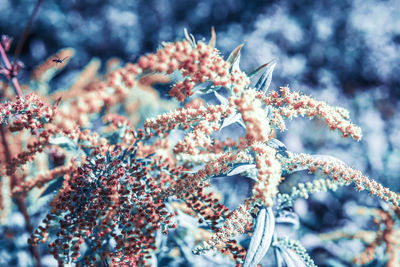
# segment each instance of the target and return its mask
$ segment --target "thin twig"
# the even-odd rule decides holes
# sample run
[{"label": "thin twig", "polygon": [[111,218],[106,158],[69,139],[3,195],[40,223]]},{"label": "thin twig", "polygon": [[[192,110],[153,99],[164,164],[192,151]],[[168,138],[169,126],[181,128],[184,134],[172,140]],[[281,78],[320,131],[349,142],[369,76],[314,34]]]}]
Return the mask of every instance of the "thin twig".
[{"label": "thin twig", "polygon": [[[25,198],[22,196],[18,196],[14,198],[20,211],[23,215],[25,220],[26,230],[32,234],[33,228],[31,224],[30,219],[25,203]],[[9,164],[12,158],[7,139],[5,130],[4,125],[0,125],[0,132],[2,144],[3,145],[7,163]],[[0,53],[3,61],[7,68],[13,68],[9,61],[6,52],[0,44]],[[12,77],[11,81],[15,89],[18,96],[21,97],[23,96],[20,87],[17,77]],[[32,246],[30,248],[32,254],[36,261],[38,267],[41,267],[40,256],[38,249]],[[15,186],[19,186],[20,182],[17,176],[13,175],[10,182],[10,187],[11,193]]]},{"label": "thin twig", "polygon": [[16,58],[18,58],[22,50],[24,44],[29,34],[31,27],[36,16],[39,10],[40,5],[42,4],[43,0],[38,0],[26,25],[24,29],[23,33],[20,38],[14,54],[15,59]]},{"label": "thin twig", "polygon": [[[4,63],[6,68],[10,71],[13,69],[13,65],[11,64],[9,60],[6,52],[2,45],[0,45],[0,55]],[[20,85],[18,80],[16,77],[12,77],[11,80],[12,83],[15,89],[18,96],[22,97],[22,93]]]}]

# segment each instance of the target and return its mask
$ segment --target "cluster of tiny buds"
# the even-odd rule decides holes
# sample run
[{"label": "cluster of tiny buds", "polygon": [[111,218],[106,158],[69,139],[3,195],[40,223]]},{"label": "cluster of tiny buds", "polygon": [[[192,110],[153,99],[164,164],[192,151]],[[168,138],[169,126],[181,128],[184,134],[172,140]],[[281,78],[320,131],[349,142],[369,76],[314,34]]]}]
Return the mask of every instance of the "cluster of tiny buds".
[{"label": "cluster of tiny buds", "polygon": [[259,201],[263,205],[269,207],[273,205],[273,201],[275,197],[278,192],[278,186],[281,181],[281,177],[282,169],[280,162],[275,157],[276,152],[274,148],[269,147],[261,143],[257,143],[252,146],[252,148],[256,155],[256,164],[258,171],[258,180],[253,188],[253,197]]},{"label": "cluster of tiny buds", "polygon": [[[99,253],[110,253],[116,264],[120,252],[130,258],[131,264],[141,263],[145,256],[155,249],[155,233],[159,230],[166,234],[170,228],[177,228],[176,224],[171,218],[175,215],[168,211],[165,204],[159,196],[159,192],[163,191],[163,185],[171,183],[171,177],[165,174],[160,182],[152,172],[166,166],[153,160],[153,164],[147,167],[135,159],[131,159],[128,164],[127,159],[133,152],[134,147],[126,153],[116,147],[110,154],[109,158],[98,154],[93,157],[89,157],[81,167],[72,171],[67,181],[68,186],[61,190],[58,195],[52,203],[52,211],[43,223],[46,225],[38,228],[33,235],[30,242],[36,245],[40,240],[45,241],[50,224],[56,224],[60,226],[56,240],[49,244],[52,254],[57,258],[62,259],[69,255],[76,262],[80,261],[80,251],[82,243],[89,238],[92,244],[91,251]],[[112,237],[116,243],[115,252],[109,252],[102,244],[102,240]],[[93,264],[94,259],[84,258],[85,264]],[[120,232],[116,231],[116,224]],[[97,230],[98,234],[94,234]]]},{"label": "cluster of tiny buds", "polygon": [[218,229],[216,233],[208,240],[204,242],[193,251],[196,254],[201,254],[208,250],[212,249],[216,249],[216,247],[227,242],[240,233],[244,233],[250,229],[253,219],[251,211],[251,205],[250,201],[245,201],[240,207],[229,214],[222,227]]},{"label": "cluster of tiny buds", "polygon": [[233,92],[240,93],[250,84],[249,78],[243,73],[237,70],[232,73],[230,71],[231,65],[218,55],[217,51],[212,47],[200,42],[194,47],[187,41],[183,41],[164,45],[162,49],[158,50],[157,53],[147,55],[140,58],[137,65],[130,66],[130,69],[135,76],[148,70],[169,74],[179,69],[186,79],[172,87],[169,94],[182,102],[189,96],[193,95],[193,88],[196,84],[211,80],[215,86],[233,87]]},{"label": "cluster of tiny buds", "polygon": [[310,172],[314,174],[317,170],[321,170],[323,174],[331,178],[336,181],[343,181],[347,183],[353,182],[355,185],[357,190],[367,190],[373,195],[377,196],[387,202],[391,202],[394,206],[399,206],[400,202],[400,195],[392,191],[388,188],[383,186],[375,181],[370,179],[359,171],[353,169],[337,161],[331,160],[322,160],[313,158],[311,155],[305,154],[295,154],[289,153],[289,165],[286,167],[289,169],[295,169],[300,166],[307,167]]},{"label": "cluster of tiny buds", "polygon": [[261,99],[268,105],[272,105],[275,109],[274,115],[278,128],[284,131],[285,126],[281,117],[282,116],[286,118],[292,118],[298,116],[305,116],[309,118],[319,117],[323,119],[328,126],[333,130],[337,129],[342,132],[343,136],[346,137],[350,136],[358,141],[362,138],[361,128],[351,123],[348,112],[345,109],[336,107],[331,107],[322,101],[318,101],[306,95],[301,95],[297,92],[290,91],[288,87],[281,87],[280,94],[275,91],[266,96],[260,92],[257,96]]},{"label": "cluster of tiny buds", "polygon": [[36,134],[36,130],[44,127],[44,124],[50,122],[55,114],[55,110],[58,105],[52,106],[41,100],[38,96],[33,93],[28,93],[25,97],[21,97],[17,96],[16,102],[7,102],[1,105],[0,106],[0,123],[6,122],[10,122],[10,131],[19,131],[25,128],[30,130],[32,134]]},{"label": "cluster of tiny buds", "polygon": [[26,194],[35,187],[41,188],[46,183],[55,179],[55,177],[58,177],[68,173],[72,173],[76,169],[75,162],[73,161],[72,160],[70,165],[62,166],[57,167],[45,173],[40,174],[36,177],[33,179],[25,181],[18,186],[13,189],[13,195]]},{"label": "cluster of tiny buds", "polygon": [[220,119],[216,115],[221,114],[221,116],[225,116],[229,110],[228,106],[221,105],[216,106],[209,106],[207,107],[201,106],[198,108],[191,108],[179,109],[169,113],[157,116],[146,120],[144,126],[147,131],[153,131],[159,135],[170,131],[180,126],[180,127],[184,129],[188,129],[192,125],[203,119],[209,114],[213,116],[209,117],[210,120],[216,120]]},{"label": "cluster of tiny buds", "polygon": [[246,90],[240,97],[236,99],[231,101],[230,105],[236,107],[241,114],[242,118],[246,125],[246,138],[249,146],[255,142],[262,142],[269,141],[272,132],[270,128],[269,121],[266,113],[260,100],[256,98],[257,92],[254,90]]}]

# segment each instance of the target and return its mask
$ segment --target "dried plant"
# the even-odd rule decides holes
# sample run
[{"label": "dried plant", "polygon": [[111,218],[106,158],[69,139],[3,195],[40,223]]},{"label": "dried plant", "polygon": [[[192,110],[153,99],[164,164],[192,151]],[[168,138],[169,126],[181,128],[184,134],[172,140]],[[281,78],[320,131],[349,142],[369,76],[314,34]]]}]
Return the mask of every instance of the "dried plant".
[{"label": "dried plant", "polygon": [[[215,47],[216,37],[213,30],[210,43],[198,42],[188,33],[186,40],[164,44],[157,52],[140,57],[136,63],[128,63],[123,67],[111,68],[103,77],[97,73],[100,63],[93,59],[69,90],[53,92],[49,87],[49,80],[72,59],[74,52],[71,48],[62,50],[34,70],[29,84],[20,86],[17,77],[21,64],[10,64],[6,54],[12,39],[3,36],[1,47],[1,55],[5,64],[0,73],[14,85],[16,97],[6,84],[4,95],[11,96],[0,108],[3,141],[2,182],[10,180],[11,196],[2,195],[2,200],[11,197],[18,200],[23,211],[26,196],[33,195],[40,197],[52,196],[47,216],[32,234],[29,243],[34,248],[41,242],[47,242],[50,252],[62,267],[73,263],[79,266],[134,266],[151,265],[160,249],[158,236],[180,227],[180,217],[183,213],[199,221],[196,254],[202,254],[210,250],[219,250],[241,266],[256,266],[272,246],[289,266],[313,266],[313,262],[299,242],[275,235],[275,217],[282,217],[296,198],[306,198],[314,192],[332,190],[354,183],[356,191],[366,190],[372,195],[398,208],[400,196],[334,158],[292,153],[276,137],[276,132],[286,130],[285,120],[297,117],[320,118],[330,129],[359,141],[362,136],[360,128],[352,123],[347,111],[283,87],[276,91],[269,90],[275,61],[270,62],[249,73],[241,71],[239,65],[242,45],[237,47],[225,61]],[[221,197],[213,191],[210,181],[216,177],[231,176],[240,175],[253,183],[250,195],[235,209],[229,208],[221,202]],[[290,194],[280,192],[279,186],[288,174],[299,170],[306,170],[323,178],[295,186]],[[169,95],[184,103],[184,108],[160,99],[156,91],[147,87],[157,81],[167,82],[179,72],[182,77],[169,89]],[[369,244],[367,250],[385,241],[391,254],[396,253],[389,243],[395,218],[388,213],[381,214],[377,224],[386,223],[386,230],[377,234],[376,241]],[[155,98],[154,109],[173,110],[160,115],[147,117],[150,106],[143,105],[138,95]],[[229,139],[221,140],[216,133],[237,123],[243,130]],[[220,105],[211,105],[193,97],[194,94],[214,94]],[[252,234],[247,251],[236,239],[238,234]],[[36,260],[40,266],[40,253],[36,250]],[[357,258],[356,263],[368,262]],[[183,138],[174,137],[178,131]],[[394,255],[391,260],[400,263]],[[52,166],[42,162],[51,161]]]}]

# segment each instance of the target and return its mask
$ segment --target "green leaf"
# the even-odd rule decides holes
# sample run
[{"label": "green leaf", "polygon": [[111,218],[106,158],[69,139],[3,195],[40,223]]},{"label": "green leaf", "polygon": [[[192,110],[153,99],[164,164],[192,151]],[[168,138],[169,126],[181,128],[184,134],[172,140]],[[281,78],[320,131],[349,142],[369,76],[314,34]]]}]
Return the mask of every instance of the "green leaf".
[{"label": "green leaf", "polygon": [[260,262],[267,252],[271,244],[273,233],[274,235],[275,223],[275,218],[273,213],[272,208],[262,208],[259,212],[256,222],[256,226],[251,239],[246,255],[244,262],[243,267],[256,267],[259,262]]},{"label": "green leaf", "polygon": [[270,84],[272,80],[272,74],[274,69],[276,65],[276,60],[273,60],[265,64],[259,68],[260,70],[259,69],[260,73],[263,69],[264,72],[260,78],[257,82],[255,86],[255,88],[257,91],[261,91],[265,93],[269,88]]},{"label": "green leaf", "polygon": [[63,176],[61,176],[50,183],[47,187],[42,193],[40,196],[40,197],[44,197],[45,196],[53,193],[58,192],[58,191],[62,186],[64,180]]},{"label": "green leaf", "polygon": [[240,54],[241,48],[242,48],[244,44],[240,44],[242,45],[237,46],[231,53],[228,58],[227,61],[228,62],[232,65],[232,69],[234,65],[239,63],[240,59]]},{"label": "green leaf", "polygon": [[212,47],[215,47],[216,45],[216,36],[214,27],[212,27],[211,30],[211,38],[208,45]]},{"label": "green leaf", "polygon": [[219,131],[220,131],[224,128],[237,122],[238,123],[245,129],[246,129],[246,125],[244,123],[242,119],[242,117],[241,113],[232,113],[234,114],[230,114],[227,118],[225,118],[221,126]]},{"label": "green leaf", "polygon": [[228,105],[229,103],[228,99],[220,94],[218,92],[214,91],[215,96],[216,96],[220,103],[224,105]]},{"label": "green leaf", "polygon": [[232,176],[237,174],[241,174],[242,173],[250,170],[256,168],[256,165],[254,164],[243,164],[245,165],[241,165],[234,168],[226,175],[228,176]]},{"label": "green leaf", "polygon": [[248,73],[247,74],[247,75],[250,79],[260,74],[266,70],[264,69],[268,66],[269,62],[267,63],[266,63],[262,65],[256,69]]},{"label": "green leaf", "polygon": [[184,32],[186,40],[190,42],[190,44],[194,47],[196,47],[196,41],[193,35],[192,34],[188,34],[188,32],[186,28],[184,28]]},{"label": "green leaf", "polygon": [[50,144],[57,145],[62,148],[67,149],[65,150],[72,151],[77,150],[79,149],[74,141],[67,137],[62,135],[57,135],[59,136],[52,137],[50,140]]},{"label": "green leaf", "polygon": [[50,144],[57,145],[62,148],[63,148],[72,154],[75,159],[79,159],[81,156],[85,155],[85,153],[76,143],[76,142],[67,137],[63,135],[57,135],[51,138],[50,139]]},{"label": "green leaf", "polygon": [[290,156],[288,155],[286,145],[277,139],[273,138],[271,138],[267,145],[273,148],[280,154],[287,158]]},{"label": "green leaf", "polygon": [[206,82],[197,84],[193,89],[195,95],[196,94],[208,94],[220,89],[222,87],[218,86],[215,86],[212,81],[208,81]]}]

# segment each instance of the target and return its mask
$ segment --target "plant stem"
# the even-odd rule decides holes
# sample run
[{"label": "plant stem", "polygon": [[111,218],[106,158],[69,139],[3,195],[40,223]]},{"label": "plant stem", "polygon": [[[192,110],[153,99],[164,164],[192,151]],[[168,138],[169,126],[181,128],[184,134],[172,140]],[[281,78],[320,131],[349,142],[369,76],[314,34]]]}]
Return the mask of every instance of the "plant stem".
[{"label": "plant stem", "polygon": [[[14,198],[18,208],[23,215],[25,221],[25,225],[26,229],[29,233],[33,233],[33,228],[31,224],[30,219],[25,203],[25,197],[21,196],[18,196]],[[0,125],[0,132],[2,144],[4,148],[7,163],[10,163],[12,158],[8,143],[4,125]],[[30,250],[34,258],[35,258],[37,267],[41,267],[40,255],[37,247],[30,246]],[[21,183],[20,182],[17,176],[13,175],[10,179],[11,179],[10,184],[10,191],[12,192],[13,188]],[[22,97],[22,93],[17,79],[13,77],[12,82],[16,90],[18,96]],[[4,51],[0,44],[0,49],[2,56]],[[6,55],[6,60],[8,61],[4,61],[7,67],[7,62],[10,64]]]},{"label": "plant stem", "polygon": [[[32,233],[33,229],[32,225],[31,224],[30,219],[25,203],[25,198],[22,196],[17,196],[19,197],[15,197],[15,200],[17,205],[25,220],[25,222],[26,230],[30,233]],[[6,134],[5,133],[5,129],[3,125],[1,125],[0,128],[0,133],[5,153],[7,162],[11,162],[11,155],[7,140]],[[36,261],[36,266],[41,267],[40,256],[39,252],[37,248],[37,247],[30,246],[30,250],[32,254]],[[11,178],[10,185],[11,192],[13,188],[17,185],[19,185],[20,182],[17,176],[13,175]]]},{"label": "plant stem", "polygon": [[[3,61],[5,65],[5,66],[8,70],[12,70],[12,66],[9,60],[5,50],[4,49],[2,45],[0,45],[0,54]],[[15,77],[14,77],[10,79],[15,89],[17,95],[21,97],[22,97],[22,93],[20,85],[18,79]]]},{"label": "plant stem", "polygon": [[18,58],[21,52],[26,39],[27,38],[34,20],[39,10],[40,5],[42,4],[43,0],[38,0],[25,27],[23,33],[20,38],[16,49],[14,55],[15,58]]}]

